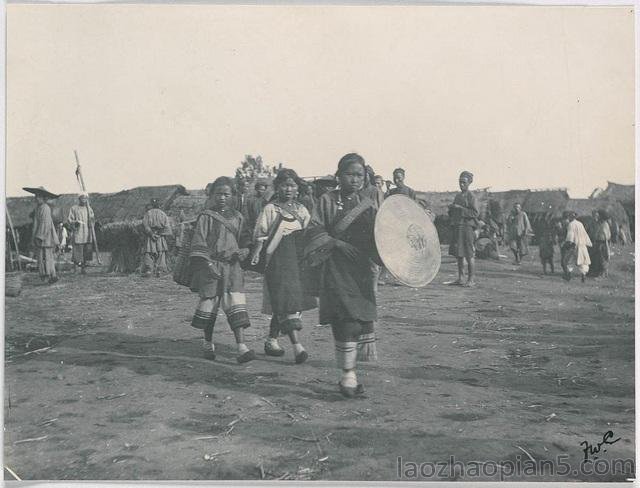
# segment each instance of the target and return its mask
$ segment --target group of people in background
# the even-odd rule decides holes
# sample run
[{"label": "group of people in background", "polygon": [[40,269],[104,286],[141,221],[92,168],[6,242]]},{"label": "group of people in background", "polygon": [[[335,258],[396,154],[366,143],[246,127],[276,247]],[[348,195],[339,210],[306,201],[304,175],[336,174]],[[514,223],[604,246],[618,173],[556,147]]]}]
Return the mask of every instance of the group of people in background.
[{"label": "group of people in background", "polygon": [[51,209],[47,202],[60,196],[47,191],[44,187],[24,188],[35,195],[36,203],[36,208],[33,213],[33,222],[31,238],[32,251],[41,279],[46,282],[52,284],[58,281],[58,276],[56,268],[56,253],[71,250],[74,269],[80,268],[80,273],[85,274],[88,263],[92,260],[95,237],[95,217],[92,209],[88,204],[88,196],[85,192],[78,194],[78,204],[72,206],[67,217],[67,223],[56,228],[53,221]]},{"label": "group of people in background", "polygon": [[[605,209],[594,210],[586,226],[579,219],[576,211],[565,211],[561,217],[547,217],[539,227],[540,231],[536,237],[539,248],[539,255],[544,274],[555,273],[554,259],[556,245],[560,250],[560,261],[564,279],[570,282],[573,270],[577,269],[583,282],[589,277],[599,278],[608,276],[608,270],[611,253],[611,244],[614,239],[624,246],[627,240],[623,228],[615,223]],[[505,240],[514,257],[514,264],[520,265],[524,256],[529,254],[529,241],[534,233],[528,216],[520,203],[516,203],[506,220]],[[498,232],[494,231],[492,237],[495,241],[497,250]],[[485,228],[496,228],[486,224]],[[611,231],[614,226],[616,231]]]}]

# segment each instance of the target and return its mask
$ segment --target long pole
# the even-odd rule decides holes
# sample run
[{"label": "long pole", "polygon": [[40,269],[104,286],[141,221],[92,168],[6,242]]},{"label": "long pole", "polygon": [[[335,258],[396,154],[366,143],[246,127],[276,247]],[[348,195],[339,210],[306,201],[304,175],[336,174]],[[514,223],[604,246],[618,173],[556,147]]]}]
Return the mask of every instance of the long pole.
[{"label": "long pole", "polygon": [[[12,236],[14,243],[17,260],[18,270],[22,271],[21,270],[20,256],[17,238],[10,214],[7,207],[6,206],[6,211],[7,221],[9,225]],[[11,248],[10,250],[10,257],[11,255]]]},{"label": "long pole", "polygon": [[[74,154],[77,166],[76,170],[76,174],[80,184],[82,191],[88,193],[84,181],[82,174],[78,155],[76,150],[74,148]],[[93,222],[89,222],[89,227],[94,249],[96,254],[98,264],[101,264],[100,256],[99,251],[95,230]],[[88,216],[91,208],[89,198],[87,197]]]}]

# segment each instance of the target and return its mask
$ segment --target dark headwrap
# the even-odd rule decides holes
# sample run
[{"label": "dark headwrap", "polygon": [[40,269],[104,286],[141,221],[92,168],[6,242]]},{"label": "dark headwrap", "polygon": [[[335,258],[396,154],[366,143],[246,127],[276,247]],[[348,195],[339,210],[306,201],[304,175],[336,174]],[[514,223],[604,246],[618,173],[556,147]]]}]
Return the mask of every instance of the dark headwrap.
[{"label": "dark headwrap", "polygon": [[267,180],[263,178],[259,178],[254,185],[254,189],[256,189],[256,191],[259,186],[264,186],[266,189],[268,186],[268,182]]},{"label": "dark headwrap", "polygon": [[275,191],[269,200],[272,202],[277,200],[278,196],[278,186],[291,177],[298,186],[298,194],[300,197],[300,190],[306,186],[306,182],[299,177],[295,171],[291,169],[284,168],[279,170],[273,182],[273,187]]},{"label": "dark headwrap", "polygon": [[366,164],[364,158],[356,153],[349,153],[341,158],[338,164],[338,168],[336,173],[336,177],[338,177],[343,173],[353,164],[360,164],[366,172]]},{"label": "dark headwrap", "polygon": [[305,185],[305,183],[297,174],[294,170],[285,168],[278,171],[277,175],[274,180],[273,183],[274,188],[276,188],[286,180],[290,178],[294,180],[296,184],[300,187]]},{"label": "dark headwrap", "polygon": [[236,195],[236,187],[235,183],[233,179],[225,176],[219,177],[213,182],[207,185],[206,191],[209,196],[212,194],[215,187],[225,185],[230,187],[232,194]]},{"label": "dark headwrap", "polygon": [[473,175],[471,172],[467,171],[464,171],[460,174],[459,179],[460,179],[464,178],[469,180],[469,184],[473,182]]},{"label": "dark headwrap", "polygon": [[405,175],[405,171],[404,169],[399,167],[399,168],[394,169],[393,173],[391,174],[395,175],[397,173],[403,173],[401,174]]}]

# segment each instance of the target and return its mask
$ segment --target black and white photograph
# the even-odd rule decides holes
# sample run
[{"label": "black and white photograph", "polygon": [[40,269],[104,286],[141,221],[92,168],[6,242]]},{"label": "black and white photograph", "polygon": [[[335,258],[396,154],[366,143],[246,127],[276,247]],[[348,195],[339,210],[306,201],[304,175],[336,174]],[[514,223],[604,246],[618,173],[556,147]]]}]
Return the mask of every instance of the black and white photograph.
[{"label": "black and white photograph", "polygon": [[633,4],[586,6],[375,4],[42,3],[11,2],[5,5],[5,206],[3,471],[8,486],[43,480],[62,485],[71,481],[299,484],[306,482],[629,482],[635,481],[635,268],[636,14]]}]

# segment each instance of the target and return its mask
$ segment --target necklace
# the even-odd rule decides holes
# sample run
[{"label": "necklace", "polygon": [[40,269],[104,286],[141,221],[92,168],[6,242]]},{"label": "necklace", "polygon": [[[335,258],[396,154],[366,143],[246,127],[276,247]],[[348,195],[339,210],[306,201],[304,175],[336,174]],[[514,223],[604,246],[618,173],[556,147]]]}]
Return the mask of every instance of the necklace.
[{"label": "necklace", "polygon": [[[343,210],[344,206],[343,197],[342,192],[338,192],[338,196],[337,205],[338,210]],[[345,201],[350,201],[354,199],[354,197],[355,193],[350,196],[344,196]]]}]

